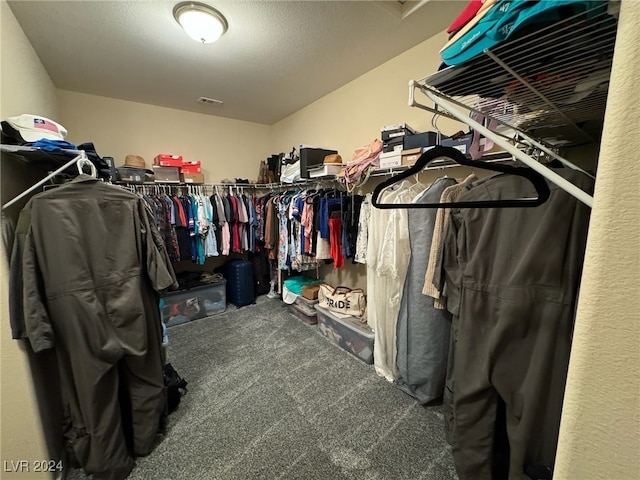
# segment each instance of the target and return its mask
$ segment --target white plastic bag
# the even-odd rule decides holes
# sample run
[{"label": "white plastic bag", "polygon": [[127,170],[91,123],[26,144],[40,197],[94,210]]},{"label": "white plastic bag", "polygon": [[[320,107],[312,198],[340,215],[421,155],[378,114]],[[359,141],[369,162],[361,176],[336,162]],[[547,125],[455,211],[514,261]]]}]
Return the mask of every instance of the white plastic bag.
[{"label": "white plastic bag", "polygon": [[290,164],[282,165],[281,170],[280,182],[284,183],[291,183],[296,182],[301,180],[300,169],[300,160]]}]

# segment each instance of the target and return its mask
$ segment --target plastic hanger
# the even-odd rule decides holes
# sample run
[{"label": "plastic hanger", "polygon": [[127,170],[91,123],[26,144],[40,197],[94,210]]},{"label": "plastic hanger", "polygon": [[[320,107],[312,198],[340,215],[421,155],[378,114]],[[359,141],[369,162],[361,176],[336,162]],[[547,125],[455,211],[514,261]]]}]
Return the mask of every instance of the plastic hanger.
[{"label": "plastic hanger", "polygon": [[97,177],[97,170],[94,164],[90,160],[85,157],[82,157],[77,160],[76,164],[79,174],[82,174],[86,173],[84,169],[86,166],[90,171],[89,175],[95,178]]},{"label": "plastic hanger", "polygon": [[[421,155],[413,166],[396,176],[377,185],[374,190],[372,197],[372,205],[377,208],[384,209],[411,208],[415,209],[422,208],[443,208],[447,207],[468,208],[496,208],[535,207],[541,205],[548,199],[550,193],[549,188],[543,176],[530,168],[518,167],[495,163],[489,163],[469,159],[457,149],[450,147],[436,146]],[[419,203],[400,204],[396,203],[391,204],[379,203],[378,198],[385,189],[398,183],[409,177],[418,173],[432,161],[444,157],[451,160],[460,165],[510,174],[526,178],[535,187],[537,194],[537,198],[526,198],[502,200],[432,203],[425,204]]]}]

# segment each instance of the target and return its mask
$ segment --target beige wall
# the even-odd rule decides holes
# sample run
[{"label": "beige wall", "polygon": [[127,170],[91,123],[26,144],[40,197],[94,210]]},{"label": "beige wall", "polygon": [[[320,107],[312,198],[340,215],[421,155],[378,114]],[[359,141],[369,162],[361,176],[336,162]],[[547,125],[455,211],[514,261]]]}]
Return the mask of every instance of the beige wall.
[{"label": "beige wall", "polygon": [[[11,339],[8,317],[8,280],[6,258],[0,247],[0,325],[0,463],[23,460],[31,461],[51,458],[46,449],[33,389],[30,370],[27,356],[19,343]],[[55,87],[5,1],[0,2],[1,62],[0,118],[25,113],[37,113],[56,120],[58,114]],[[14,165],[3,157],[1,173],[2,179],[2,203],[11,198],[24,187],[29,178],[18,174],[22,166]],[[2,478],[22,479],[33,478],[44,478],[43,474],[29,473],[1,474]]]},{"label": "beige wall", "polygon": [[561,480],[640,479],[640,237],[638,181],[640,177],[640,164],[637,160],[640,143],[636,130],[640,113],[637,84],[640,73],[640,60],[637,55],[637,46],[640,42],[640,2],[623,1],[608,100],[593,207],[566,391],[554,479]]},{"label": "beige wall", "polygon": [[[287,152],[301,143],[337,149],[345,161],[351,160],[354,150],[380,137],[381,126],[400,123],[406,123],[418,131],[435,130],[431,125],[433,114],[408,105],[409,90],[408,85],[410,80],[418,80],[437,70],[440,63],[439,50],[446,42],[447,35],[443,32],[419,44],[274,125],[272,145],[275,152],[283,151]],[[334,285],[343,285],[366,289],[366,266],[348,263],[343,269],[334,269],[331,265],[321,267],[319,276]],[[459,130],[468,130],[465,125],[440,117],[436,124],[442,132],[449,135]],[[429,182],[442,173],[428,172],[421,176],[422,181]],[[379,181],[371,180],[360,193],[368,193]],[[461,169],[447,171],[449,175],[458,176],[465,175]],[[415,99],[422,103],[429,102],[424,96],[418,93]]]},{"label": "beige wall", "polygon": [[[418,80],[437,70],[440,61],[438,51],[446,41],[446,36],[443,32],[401,54],[281,121],[273,125],[273,150],[287,152],[301,143],[337,149],[345,160],[350,160],[354,149],[366,144],[379,137],[381,126],[405,122],[418,131],[433,130],[431,123],[432,113],[408,106],[408,80]],[[437,124],[446,135],[463,128],[461,124],[440,118]],[[426,101],[426,97],[417,94],[416,99]]]},{"label": "beige wall", "polygon": [[256,179],[259,171],[259,162],[271,154],[270,143],[271,128],[266,125],[217,117],[162,107],[104,97],[59,90],[61,122],[69,132],[68,140],[76,144],[92,141],[100,156],[113,156],[117,165],[122,165],[127,154],[143,155],[149,168],[153,163],[153,159],[158,153],[179,154],[186,160],[201,160],[206,183],[216,183],[225,178],[239,178]]},{"label": "beige wall", "polygon": [[56,120],[58,115],[58,107],[55,88],[50,78],[7,4],[5,0],[0,0],[0,13],[2,24],[1,37],[1,51],[2,55],[1,64],[2,71],[1,100],[2,118],[9,116],[25,113],[38,114]]}]

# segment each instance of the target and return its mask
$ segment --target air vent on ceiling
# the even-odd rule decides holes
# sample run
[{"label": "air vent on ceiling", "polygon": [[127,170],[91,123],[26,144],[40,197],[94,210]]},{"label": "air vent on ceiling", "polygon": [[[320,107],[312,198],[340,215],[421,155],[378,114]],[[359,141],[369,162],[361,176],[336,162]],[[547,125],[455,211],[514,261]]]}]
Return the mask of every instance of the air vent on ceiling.
[{"label": "air vent on ceiling", "polygon": [[215,106],[221,106],[223,105],[223,101],[211,98],[205,97],[201,97],[198,99],[198,103]]}]

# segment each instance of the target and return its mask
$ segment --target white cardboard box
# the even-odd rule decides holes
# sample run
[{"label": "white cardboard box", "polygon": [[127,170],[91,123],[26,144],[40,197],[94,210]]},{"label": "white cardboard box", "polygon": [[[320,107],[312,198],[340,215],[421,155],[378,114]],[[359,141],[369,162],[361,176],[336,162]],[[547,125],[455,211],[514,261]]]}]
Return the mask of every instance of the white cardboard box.
[{"label": "white cardboard box", "polygon": [[342,168],[342,164],[325,164],[318,167],[308,169],[309,177],[311,178],[315,178],[327,176],[335,176],[340,172]]},{"label": "white cardboard box", "polygon": [[403,163],[401,162],[402,158],[402,150],[396,150],[394,151],[380,154],[380,164],[379,168],[382,169],[391,168],[399,166]]}]

